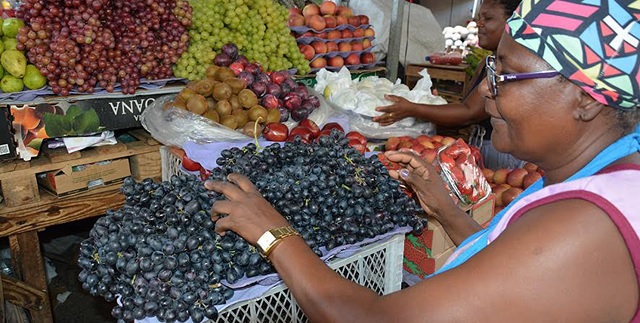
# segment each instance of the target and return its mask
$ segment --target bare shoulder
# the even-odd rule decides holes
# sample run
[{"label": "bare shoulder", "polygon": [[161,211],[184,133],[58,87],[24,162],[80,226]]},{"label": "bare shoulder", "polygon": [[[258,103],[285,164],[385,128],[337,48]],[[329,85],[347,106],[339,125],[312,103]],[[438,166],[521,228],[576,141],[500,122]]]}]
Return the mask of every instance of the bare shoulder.
[{"label": "bare shoulder", "polygon": [[[552,203],[530,210],[506,229],[499,238],[465,264],[408,289],[406,293],[421,300],[401,305],[407,314],[422,305],[434,320],[475,321],[574,321],[578,322],[595,321],[630,321],[636,311],[638,300],[638,284],[630,254],[621,235],[613,222],[603,210],[584,200],[571,199]],[[453,303],[455,307],[455,311],[450,310]]]}]

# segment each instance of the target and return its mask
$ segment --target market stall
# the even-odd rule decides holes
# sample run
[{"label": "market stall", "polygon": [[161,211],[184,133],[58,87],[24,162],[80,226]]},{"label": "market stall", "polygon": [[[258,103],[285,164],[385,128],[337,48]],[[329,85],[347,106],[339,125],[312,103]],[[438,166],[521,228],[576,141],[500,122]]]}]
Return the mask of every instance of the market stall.
[{"label": "market stall", "polygon": [[[304,314],[268,262],[250,245],[236,234],[218,235],[208,214],[213,202],[224,197],[203,189],[202,180],[222,180],[233,171],[247,175],[271,204],[284,214],[317,255],[343,276],[384,295],[399,290],[404,270],[419,275],[402,264],[408,236],[417,237],[438,254],[427,258],[427,252],[415,256],[441,263],[453,249],[441,227],[420,218],[422,210],[387,172],[395,167],[381,156],[382,151],[408,150],[439,166],[453,198],[478,222],[485,223],[493,213],[494,196],[473,150],[465,141],[437,135],[433,124],[409,117],[384,128],[371,119],[382,114],[376,108],[390,103],[384,96],[389,93],[420,103],[439,105],[448,101],[432,92],[431,70],[415,70],[416,85],[380,77],[386,71],[374,54],[378,49],[376,23],[356,7],[348,7],[328,1],[289,9],[276,2],[164,1],[137,5],[118,2],[93,2],[91,6],[45,7],[37,1],[23,1],[14,17],[4,16],[3,33],[15,41],[3,42],[0,117],[0,156],[5,160],[0,166],[2,237],[8,236],[17,278],[3,277],[5,300],[29,310],[33,322],[53,322],[38,231],[95,216],[96,222],[78,251],[79,279],[85,292],[113,304],[112,316],[131,322],[180,321],[258,322],[264,314],[279,322],[305,321]],[[75,144],[78,151],[61,150],[54,145],[70,148]],[[127,133],[115,138],[109,132]],[[431,231],[431,240],[421,235]]]}]

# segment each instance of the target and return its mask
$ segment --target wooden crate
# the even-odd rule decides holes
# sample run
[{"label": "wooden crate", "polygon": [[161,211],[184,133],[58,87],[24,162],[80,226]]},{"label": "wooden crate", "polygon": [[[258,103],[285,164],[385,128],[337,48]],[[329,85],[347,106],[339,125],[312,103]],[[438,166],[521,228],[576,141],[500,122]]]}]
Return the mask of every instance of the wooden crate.
[{"label": "wooden crate", "polygon": [[29,161],[11,161],[0,164],[0,183],[5,206],[12,207],[40,202],[44,195],[37,185],[36,175],[40,173],[57,170],[69,166],[74,166],[121,158],[129,158],[132,176],[138,180],[149,177],[160,178],[161,174],[161,162],[159,149],[160,145],[145,132],[141,130],[135,130],[130,133],[139,140],[127,143],[119,142],[114,145],[91,148],[69,154],[63,149],[44,149],[40,157]]},{"label": "wooden crate", "polygon": [[0,184],[6,202],[0,204],[0,237],[9,237],[13,267],[18,279],[2,276],[0,286],[0,303],[3,299],[28,311],[30,315],[31,323],[46,323],[53,322],[52,308],[50,302],[43,259],[40,247],[38,232],[52,226],[103,215],[108,209],[120,208],[124,203],[124,196],[120,192],[120,183],[107,185],[66,197],[57,197],[38,188],[36,182],[36,174],[71,166],[94,163],[99,161],[128,158],[131,166],[131,173],[138,180],[149,177],[160,180],[161,174],[160,144],[154,140],[143,130],[129,132],[138,141],[122,142],[112,146],[97,147],[70,154],[54,150],[45,152],[39,157],[28,162],[22,161],[13,161],[0,164]]}]

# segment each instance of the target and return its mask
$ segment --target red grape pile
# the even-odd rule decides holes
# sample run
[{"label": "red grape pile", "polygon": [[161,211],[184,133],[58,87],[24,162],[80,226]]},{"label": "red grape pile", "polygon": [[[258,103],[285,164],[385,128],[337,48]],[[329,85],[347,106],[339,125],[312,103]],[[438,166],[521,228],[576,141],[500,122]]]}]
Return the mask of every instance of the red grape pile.
[{"label": "red grape pile", "polygon": [[[200,180],[183,174],[173,176],[170,181],[159,183],[146,179],[138,183],[127,177],[122,188],[126,203],[122,209],[110,211],[96,222],[87,239],[81,243],[78,264],[82,270],[79,276],[83,289],[110,302],[120,296],[120,303],[111,310],[114,317],[128,321],[154,317],[162,322],[187,321],[200,322],[206,318],[215,319],[219,316],[215,305],[223,304],[235,294],[227,285],[246,282],[246,278],[273,273],[274,269],[243,239],[232,231],[220,237],[214,230],[215,226],[209,214],[213,201],[226,198],[219,193],[206,190]],[[225,180],[230,172],[247,175],[262,194],[301,234],[311,249],[319,256],[337,247],[352,244],[392,231],[398,227],[410,226],[417,233],[424,229],[424,221],[414,215],[421,212],[419,205],[399,188],[399,183],[392,178],[376,156],[366,157],[349,146],[344,134],[336,130],[310,144],[303,144],[299,138],[282,146],[276,143],[260,149],[253,144],[223,150],[216,161],[219,166],[211,170],[210,179]]]},{"label": "red grape pile", "polygon": [[18,10],[17,16],[25,21],[25,26],[20,29],[16,37],[19,43],[18,48],[26,51],[28,58],[48,80],[54,94],[66,96],[73,90],[92,93],[96,85],[112,93],[119,84],[124,94],[134,94],[142,78],[151,80],[169,78],[173,76],[172,67],[188,46],[189,39],[187,28],[191,22],[191,8],[187,0],[152,0],[136,1],[114,0],[24,0]]}]

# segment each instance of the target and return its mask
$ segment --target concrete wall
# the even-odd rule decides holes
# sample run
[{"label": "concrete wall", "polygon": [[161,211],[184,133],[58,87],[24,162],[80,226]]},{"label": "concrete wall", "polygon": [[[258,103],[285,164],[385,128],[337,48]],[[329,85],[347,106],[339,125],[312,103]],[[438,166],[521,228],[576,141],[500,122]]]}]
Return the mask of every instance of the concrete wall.
[{"label": "concrete wall", "polygon": [[436,18],[441,27],[460,25],[465,26],[470,19],[474,1],[472,0],[417,0],[414,2],[418,2],[422,5],[430,9]]}]

